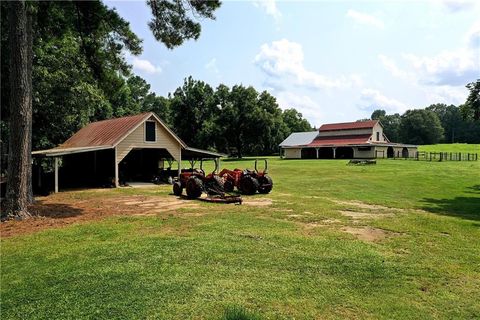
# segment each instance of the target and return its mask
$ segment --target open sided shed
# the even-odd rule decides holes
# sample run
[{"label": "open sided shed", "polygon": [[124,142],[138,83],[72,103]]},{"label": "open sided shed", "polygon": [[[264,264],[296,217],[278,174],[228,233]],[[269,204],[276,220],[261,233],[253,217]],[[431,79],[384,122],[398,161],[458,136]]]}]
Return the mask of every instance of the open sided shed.
[{"label": "open sided shed", "polygon": [[220,158],[222,154],[189,147],[154,113],[150,112],[136,115],[91,123],[80,130],[62,144],[52,149],[36,151],[32,153],[34,157],[49,157],[54,159],[55,175],[55,192],[58,192],[59,184],[66,187],[79,186],[99,186],[111,182],[118,188],[121,179],[140,179],[157,174],[159,170],[166,169],[163,165],[163,160],[174,161],[178,163],[177,174],[181,172],[182,160],[205,158]]}]

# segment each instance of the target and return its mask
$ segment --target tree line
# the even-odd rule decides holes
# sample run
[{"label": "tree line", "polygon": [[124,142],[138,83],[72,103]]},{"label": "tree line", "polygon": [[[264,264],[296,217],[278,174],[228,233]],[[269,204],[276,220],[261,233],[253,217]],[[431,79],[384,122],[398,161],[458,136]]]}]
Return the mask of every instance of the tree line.
[{"label": "tree line", "polygon": [[385,135],[393,142],[397,142],[422,145],[425,144],[448,143],[480,143],[480,122],[475,120],[477,119],[475,108],[471,106],[480,101],[480,79],[475,82],[467,85],[470,90],[470,93],[465,104],[459,106],[442,104],[433,104],[423,109],[417,109],[407,110],[402,116],[398,113],[392,114],[387,114],[385,110],[379,109],[375,110],[371,116],[371,120],[380,120],[383,126]]}]

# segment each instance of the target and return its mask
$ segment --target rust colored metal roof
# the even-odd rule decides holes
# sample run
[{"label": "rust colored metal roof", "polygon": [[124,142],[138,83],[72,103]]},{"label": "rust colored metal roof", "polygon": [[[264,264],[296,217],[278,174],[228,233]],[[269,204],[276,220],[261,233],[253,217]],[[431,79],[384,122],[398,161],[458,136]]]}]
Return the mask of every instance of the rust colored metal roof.
[{"label": "rust colored metal roof", "polygon": [[55,149],[73,148],[88,147],[113,146],[120,141],[132,130],[141,123],[154,114],[150,112],[136,115],[119,118],[100,121],[91,123],[81,129],[61,145]]},{"label": "rust colored metal roof", "polygon": [[371,120],[367,121],[351,122],[342,123],[338,123],[326,124],[322,125],[319,129],[319,131],[330,131],[347,130],[364,129],[373,128],[378,122],[378,120]]},{"label": "rust colored metal roof", "polygon": [[308,146],[312,146],[316,147],[323,146],[339,146],[350,145],[369,144],[370,133],[366,135],[352,135],[336,136],[332,136],[318,137],[311,142]]}]

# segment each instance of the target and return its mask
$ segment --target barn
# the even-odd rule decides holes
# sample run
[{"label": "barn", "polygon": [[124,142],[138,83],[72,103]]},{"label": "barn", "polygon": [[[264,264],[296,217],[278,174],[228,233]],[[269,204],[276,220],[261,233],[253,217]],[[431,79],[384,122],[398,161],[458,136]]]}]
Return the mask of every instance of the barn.
[{"label": "barn", "polygon": [[383,127],[380,121],[375,120],[353,122],[325,124],[320,127],[318,131],[297,133],[293,133],[288,137],[279,145],[283,157],[287,159],[363,159],[403,157],[404,158],[415,157],[417,150],[417,146],[391,142],[383,132]]},{"label": "barn", "polygon": [[[55,193],[61,188],[84,187],[95,187],[109,185],[117,187],[125,181],[151,181],[153,176],[165,173],[175,176],[180,173],[182,166],[182,161],[192,161],[202,158],[220,158],[222,154],[189,147],[155,114],[151,112],[136,115],[94,122],[89,124],[81,129],[62,144],[52,149],[31,152],[37,164],[39,159],[53,159],[54,165],[53,182]],[[34,187],[39,187],[50,184],[42,174],[41,165],[33,168]]]}]

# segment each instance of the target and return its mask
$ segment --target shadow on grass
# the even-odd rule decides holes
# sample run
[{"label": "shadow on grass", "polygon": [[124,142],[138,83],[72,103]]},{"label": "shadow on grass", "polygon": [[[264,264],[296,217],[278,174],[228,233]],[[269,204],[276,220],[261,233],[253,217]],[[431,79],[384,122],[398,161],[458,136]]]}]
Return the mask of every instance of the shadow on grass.
[{"label": "shadow on grass", "polygon": [[466,191],[469,193],[472,193],[477,194],[475,193],[480,193],[480,183],[479,185],[475,185],[471,187],[466,188],[470,191]]},{"label": "shadow on grass", "polygon": [[261,318],[260,316],[249,311],[245,308],[240,306],[228,306],[224,311],[224,313],[220,320],[260,320]]},{"label": "shadow on grass", "polygon": [[[464,219],[480,221],[480,196],[472,196],[470,197],[457,197],[450,199],[442,199],[424,198],[423,201],[426,205],[422,207],[423,210],[443,215],[446,215],[463,218]],[[480,185],[475,185],[466,189],[475,191],[466,191],[469,193],[480,194]]]},{"label": "shadow on grass", "polygon": [[34,215],[42,217],[46,217],[58,219],[64,218],[68,218],[78,216],[83,214],[83,209],[76,208],[66,204],[45,204],[40,201],[34,205],[31,211]]}]

